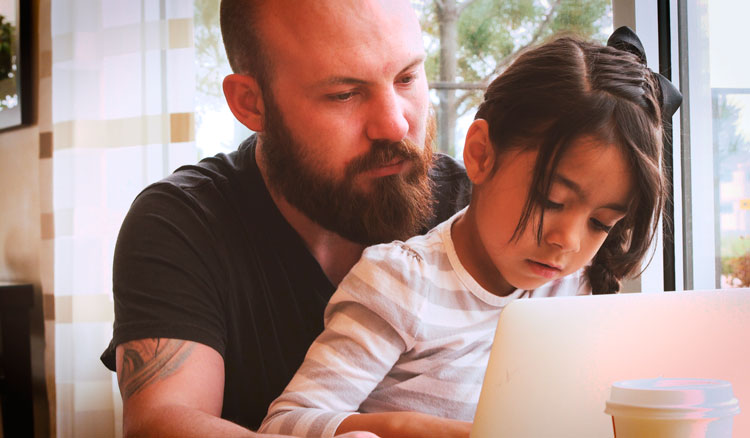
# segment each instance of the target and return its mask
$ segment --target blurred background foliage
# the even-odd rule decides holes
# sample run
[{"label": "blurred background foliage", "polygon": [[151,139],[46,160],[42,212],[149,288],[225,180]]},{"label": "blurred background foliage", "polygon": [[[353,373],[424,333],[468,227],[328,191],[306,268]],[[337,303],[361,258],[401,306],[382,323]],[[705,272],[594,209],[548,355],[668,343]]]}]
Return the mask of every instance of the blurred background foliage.
[{"label": "blurred background foliage", "polygon": [[463,138],[456,138],[456,124],[458,119],[468,114],[472,116],[482,99],[483,90],[492,79],[504,70],[522,50],[540,44],[555,34],[566,33],[605,42],[612,29],[611,0],[427,0],[414,3],[420,14],[428,55],[426,66],[428,77],[435,90],[433,99],[438,113],[438,150],[453,155],[457,154],[456,144],[463,144]]}]

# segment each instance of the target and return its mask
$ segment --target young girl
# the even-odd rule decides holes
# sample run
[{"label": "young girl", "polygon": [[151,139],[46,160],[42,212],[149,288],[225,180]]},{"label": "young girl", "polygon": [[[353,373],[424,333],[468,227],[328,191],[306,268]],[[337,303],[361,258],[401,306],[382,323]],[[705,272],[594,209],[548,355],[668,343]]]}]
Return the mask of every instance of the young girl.
[{"label": "young girl", "polygon": [[662,140],[661,89],[659,79],[632,53],[563,37],[523,54],[490,85],[465,140],[464,157],[467,172],[474,185],[470,206],[423,236],[368,248],[332,297],[325,314],[326,328],[311,347],[304,362],[283,394],[272,405],[260,431],[301,436],[326,437],[353,430],[369,430],[383,437],[468,437],[499,313],[508,302],[517,298],[615,292],[622,277],[637,272],[655,233],[664,200],[665,182],[660,165]]}]

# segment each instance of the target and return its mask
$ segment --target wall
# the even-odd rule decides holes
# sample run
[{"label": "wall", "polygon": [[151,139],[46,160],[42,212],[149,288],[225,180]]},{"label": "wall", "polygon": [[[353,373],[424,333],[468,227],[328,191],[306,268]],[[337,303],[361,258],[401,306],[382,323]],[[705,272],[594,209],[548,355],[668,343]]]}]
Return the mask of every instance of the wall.
[{"label": "wall", "polygon": [[54,412],[49,409],[55,403],[49,403],[48,394],[54,397],[54,393],[46,390],[54,388],[53,329],[45,330],[45,320],[52,322],[54,311],[52,296],[45,288],[51,278],[51,261],[44,237],[51,234],[52,225],[51,216],[45,213],[52,211],[51,122],[51,41],[49,27],[49,0],[33,0],[32,34],[34,38],[32,60],[33,67],[32,96],[34,117],[30,125],[0,132],[0,281],[33,283],[35,292],[31,331],[32,365],[34,397],[35,436],[50,436],[50,420],[54,421]]}]

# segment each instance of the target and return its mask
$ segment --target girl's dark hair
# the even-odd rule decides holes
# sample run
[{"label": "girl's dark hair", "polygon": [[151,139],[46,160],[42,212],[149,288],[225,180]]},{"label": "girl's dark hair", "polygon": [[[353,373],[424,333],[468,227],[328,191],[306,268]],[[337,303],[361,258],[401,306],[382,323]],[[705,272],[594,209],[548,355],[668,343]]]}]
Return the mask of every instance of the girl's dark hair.
[{"label": "girl's dark hair", "polygon": [[635,187],[631,204],[625,217],[614,226],[586,271],[587,279],[594,293],[611,293],[619,290],[621,278],[639,273],[640,265],[656,233],[666,196],[666,183],[662,169],[662,129],[659,81],[637,56],[630,53],[569,37],[562,37],[521,54],[510,67],[489,85],[475,118],[488,120],[490,140],[499,154],[517,147],[538,148],[538,153],[528,197],[513,238],[518,238],[537,210],[540,214],[537,237],[541,242],[544,211],[541,207],[547,198],[557,166],[572,143],[584,136],[589,136],[620,147],[629,163]]}]

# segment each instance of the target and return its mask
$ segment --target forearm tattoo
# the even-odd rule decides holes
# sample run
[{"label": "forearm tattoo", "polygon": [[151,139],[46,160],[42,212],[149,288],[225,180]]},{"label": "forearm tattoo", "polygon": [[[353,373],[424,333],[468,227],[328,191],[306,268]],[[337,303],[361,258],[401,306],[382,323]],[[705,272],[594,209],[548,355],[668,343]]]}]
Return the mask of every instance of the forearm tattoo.
[{"label": "forearm tattoo", "polygon": [[124,349],[121,370],[119,378],[122,397],[125,399],[138,392],[148,385],[163,379],[175,373],[190,355],[195,345],[194,343],[175,339],[146,339],[130,342],[124,345]]}]

